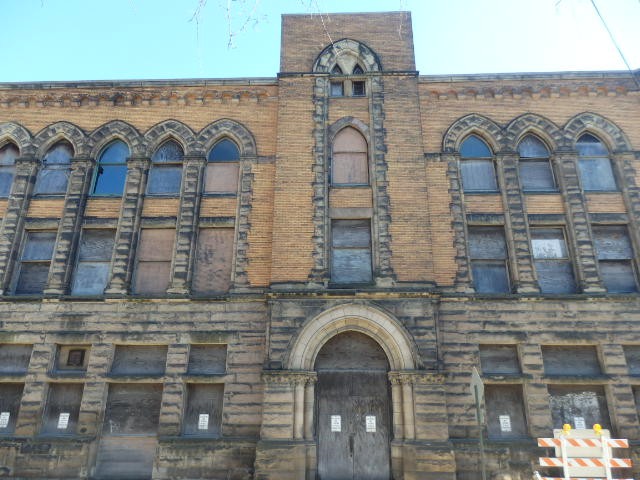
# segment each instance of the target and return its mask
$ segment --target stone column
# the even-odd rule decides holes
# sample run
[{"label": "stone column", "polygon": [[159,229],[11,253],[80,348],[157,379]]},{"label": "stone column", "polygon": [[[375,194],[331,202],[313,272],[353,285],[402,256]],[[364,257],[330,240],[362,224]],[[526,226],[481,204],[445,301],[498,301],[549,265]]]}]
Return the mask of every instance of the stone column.
[{"label": "stone column", "polygon": [[72,160],[71,170],[61,218],[58,231],[55,250],[53,256],[47,287],[43,292],[48,295],[62,295],[68,293],[72,275],[72,267],[78,242],[80,237],[81,229],[94,162],[90,157],[78,157]]},{"label": "stone column", "polygon": [[25,378],[25,382],[16,425],[15,432],[15,436],[34,436],[38,431],[42,422],[42,413],[46,397],[47,388],[46,375],[52,360],[55,355],[55,345],[44,343],[34,343],[28,372]]},{"label": "stone column", "polygon": [[35,178],[39,162],[34,156],[24,156],[16,159],[15,164],[15,174],[11,191],[7,203],[7,208],[0,227],[0,283],[0,295],[7,293],[11,286],[13,267],[18,256],[24,222],[35,182]]},{"label": "stone column", "polygon": [[315,385],[317,381],[317,374],[314,372],[309,372],[306,383],[304,405],[304,438],[307,440],[314,440],[314,422],[315,400]]},{"label": "stone column", "polygon": [[248,254],[249,245],[248,240],[249,231],[251,227],[250,220],[250,216],[252,208],[253,190],[253,180],[252,165],[257,162],[257,157],[244,157],[240,163],[240,188],[238,194],[239,198],[238,215],[236,220],[237,232],[233,278],[233,290],[237,292],[243,291],[249,287],[249,280],[247,271],[247,267],[249,263]]},{"label": "stone column", "polygon": [[305,398],[305,387],[307,380],[305,377],[293,378],[294,392],[294,422],[293,435],[294,439],[303,439],[304,430]]},{"label": "stone column", "polygon": [[112,360],[114,345],[107,343],[94,343],[91,347],[89,354],[89,362],[87,367],[86,380],[79,414],[78,425],[78,432],[83,435],[95,435],[101,430],[102,426],[100,423],[105,405],[107,394],[108,384],[104,383],[104,378],[107,373]]},{"label": "stone column", "polygon": [[632,153],[633,152],[616,153],[612,157],[612,162],[617,169],[621,182],[621,186],[624,199],[629,218],[629,234],[637,252],[640,248],[640,188],[637,184],[636,177],[636,170],[634,166],[640,159],[640,152]]},{"label": "stone column", "polygon": [[402,386],[400,377],[398,372],[389,372],[388,377],[392,387],[392,411],[393,433],[393,438],[396,440],[400,440],[404,439],[404,422],[403,417]]},{"label": "stone column", "polygon": [[132,157],[127,162],[128,170],[116,233],[112,267],[112,275],[105,293],[114,296],[122,296],[128,294],[132,275],[142,210],[143,198],[150,161],[147,157]]},{"label": "stone column", "polygon": [[185,387],[181,379],[187,369],[189,352],[189,348],[188,344],[175,343],[170,345],[168,349],[164,383],[163,388],[161,407],[159,418],[158,435],[163,436],[176,436],[180,435],[181,425],[183,416],[185,396]]},{"label": "stone column", "polygon": [[528,411],[526,416],[528,420],[529,433],[533,437],[542,437],[548,435],[552,427],[551,412],[550,412],[547,386],[544,377],[544,369],[541,349],[540,345],[525,343],[520,346],[520,357],[523,375],[529,376],[530,380],[524,384],[524,390],[523,395],[526,400],[525,407]]}]

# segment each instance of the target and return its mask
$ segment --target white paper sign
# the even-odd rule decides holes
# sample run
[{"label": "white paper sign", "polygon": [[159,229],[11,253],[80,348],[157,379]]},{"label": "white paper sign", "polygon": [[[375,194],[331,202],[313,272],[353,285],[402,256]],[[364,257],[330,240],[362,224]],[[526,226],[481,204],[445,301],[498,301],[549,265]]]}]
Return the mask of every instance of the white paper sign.
[{"label": "white paper sign", "polygon": [[10,416],[10,412],[2,411],[4,412],[0,412],[0,428],[4,428],[8,427]]},{"label": "white paper sign", "polygon": [[59,417],[57,427],[59,429],[66,429],[68,426],[69,421],[70,413],[63,412],[59,414]]},{"label": "white paper sign", "polygon": [[574,417],[574,425],[575,429],[586,429],[586,426],[584,417]]},{"label": "white paper sign", "polygon": [[499,419],[501,432],[511,432],[512,428],[511,424],[510,417],[509,415],[499,415]]},{"label": "white paper sign", "polygon": [[331,415],[331,432],[341,432],[341,416],[339,415]]},{"label": "white paper sign", "polygon": [[198,421],[198,429],[201,430],[207,430],[209,426],[209,414],[199,414]]},{"label": "white paper sign", "polygon": [[371,415],[367,415],[365,418],[366,430],[367,433],[371,433],[376,432],[376,416]]}]

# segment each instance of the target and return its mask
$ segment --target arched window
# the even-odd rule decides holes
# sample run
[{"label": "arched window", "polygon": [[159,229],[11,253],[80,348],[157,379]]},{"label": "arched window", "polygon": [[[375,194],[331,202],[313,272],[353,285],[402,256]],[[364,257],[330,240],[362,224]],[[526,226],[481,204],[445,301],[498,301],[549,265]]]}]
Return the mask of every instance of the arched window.
[{"label": "arched window", "polygon": [[75,154],[72,145],[66,141],[60,141],[47,151],[42,161],[42,167],[38,174],[35,186],[35,194],[62,195],[66,193],[71,165],[71,160]]},{"label": "arched window", "polygon": [[578,140],[576,144],[578,155],[579,170],[583,189],[586,191],[614,191],[618,189],[613,171],[608,149],[599,139],[588,133],[584,133]]},{"label": "arched window", "polygon": [[127,171],[126,160],[129,155],[129,148],[124,142],[117,140],[112,142],[103,150],[99,156],[93,191],[93,195],[122,195],[124,189]]},{"label": "arched window", "polygon": [[525,192],[530,191],[555,191],[557,188],[549,158],[550,156],[549,151],[543,142],[533,135],[527,135],[522,140],[518,146],[519,159],[519,173],[522,187]]},{"label": "arched window", "polygon": [[356,64],[353,69],[353,70],[352,74],[356,75],[360,75],[364,73],[364,71],[362,67],[360,65]]},{"label": "arched window", "polygon": [[468,193],[479,192],[497,192],[497,183],[492,152],[485,142],[476,135],[469,135],[462,143],[460,148],[461,166],[461,171],[463,190]]},{"label": "arched window", "polygon": [[331,74],[338,75],[342,75],[343,73],[343,72],[340,66],[336,64],[332,69],[331,72]]},{"label": "arched window", "polygon": [[151,159],[152,164],[147,185],[147,194],[152,195],[167,195],[178,194],[180,190],[182,171],[182,165],[184,154],[182,147],[175,140],[169,140],[165,142],[156,150]]},{"label": "arched window", "polygon": [[238,186],[239,168],[240,153],[237,145],[228,138],[224,138],[215,144],[208,156],[208,163],[206,168],[204,193],[213,194],[236,194]]},{"label": "arched window", "polygon": [[369,184],[367,142],[361,133],[353,127],[346,127],[337,134],[333,142],[331,172],[331,183],[334,185],[365,185]]},{"label": "arched window", "polygon": [[0,147],[0,197],[8,197],[10,193],[15,172],[15,160],[19,155],[19,149],[12,143],[8,143]]}]

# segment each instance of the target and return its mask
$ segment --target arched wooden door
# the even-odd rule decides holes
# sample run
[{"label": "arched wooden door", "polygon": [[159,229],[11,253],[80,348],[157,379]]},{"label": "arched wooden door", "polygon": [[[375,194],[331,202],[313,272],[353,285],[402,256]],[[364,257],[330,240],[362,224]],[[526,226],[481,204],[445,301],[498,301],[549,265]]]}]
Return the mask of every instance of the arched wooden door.
[{"label": "arched wooden door", "polygon": [[389,365],[385,352],[373,339],[361,333],[351,331],[336,335],[323,346],[316,359],[315,366],[318,376],[316,404],[316,431],[318,435],[318,475],[320,480],[390,480],[390,394],[387,376]]}]

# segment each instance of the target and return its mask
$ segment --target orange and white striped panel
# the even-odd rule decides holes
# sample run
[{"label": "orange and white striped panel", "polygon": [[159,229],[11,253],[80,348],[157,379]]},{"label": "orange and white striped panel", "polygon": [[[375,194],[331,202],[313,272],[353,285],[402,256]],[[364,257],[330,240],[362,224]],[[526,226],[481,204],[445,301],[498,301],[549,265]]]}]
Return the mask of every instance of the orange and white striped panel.
[{"label": "orange and white striped panel", "polygon": [[[604,467],[605,463],[602,459],[594,458],[566,458],[568,467]],[[541,466],[558,467],[563,467],[563,462],[561,458],[541,457],[539,459]],[[609,459],[609,466],[613,468],[628,468],[632,466],[632,461],[628,459],[611,458],[613,459]]]},{"label": "orange and white striped panel", "polygon": [[[601,439],[581,439],[565,438],[567,446],[580,447],[601,447]],[[561,447],[561,438],[538,438],[538,447]],[[605,439],[607,445],[613,448],[628,448],[628,440],[624,439]]]},{"label": "orange and white striped panel", "polygon": [[[582,477],[571,477],[570,480],[602,480],[602,478]],[[565,480],[564,477],[545,477],[541,476],[539,480]],[[616,480],[635,480],[633,479],[613,479]]]}]

